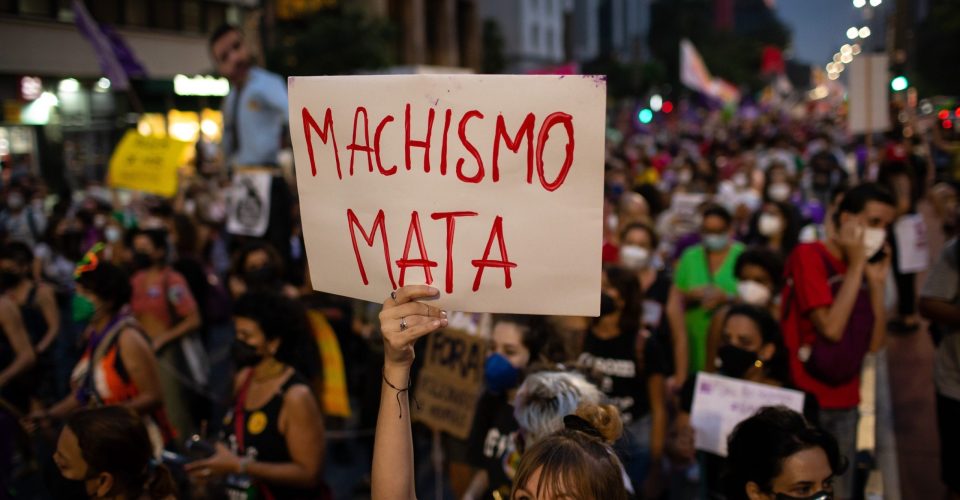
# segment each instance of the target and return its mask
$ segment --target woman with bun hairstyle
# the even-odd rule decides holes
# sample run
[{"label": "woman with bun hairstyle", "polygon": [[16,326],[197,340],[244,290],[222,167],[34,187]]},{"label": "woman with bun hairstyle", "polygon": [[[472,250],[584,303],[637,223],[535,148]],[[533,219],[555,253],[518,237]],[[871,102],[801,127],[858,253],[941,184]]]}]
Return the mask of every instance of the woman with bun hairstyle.
[{"label": "woman with bun hairstyle", "polygon": [[[384,342],[384,360],[380,406],[376,429],[372,473],[372,499],[416,499],[411,419],[408,391],[411,385],[410,372],[414,357],[414,344],[419,338],[448,325],[447,313],[421,300],[436,298],[440,292],[436,288],[420,285],[402,287],[391,294],[385,301],[379,316]],[[525,452],[519,464],[511,499],[544,499],[561,497],[619,499],[627,499],[620,463],[609,444],[622,433],[622,424],[615,409],[611,407],[583,407],[578,418],[568,417],[563,431],[540,442]]]}]

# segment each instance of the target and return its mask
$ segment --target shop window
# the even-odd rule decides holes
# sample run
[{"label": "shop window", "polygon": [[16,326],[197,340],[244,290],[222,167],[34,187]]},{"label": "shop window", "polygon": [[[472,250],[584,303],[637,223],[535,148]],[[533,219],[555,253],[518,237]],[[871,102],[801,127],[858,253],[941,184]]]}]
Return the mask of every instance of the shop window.
[{"label": "shop window", "polygon": [[140,27],[145,27],[149,26],[149,18],[148,3],[141,0],[124,0],[124,4],[125,24],[129,26]]},{"label": "shop window", "polygon": [[154,0],[153,5],[153,10],[155,25],[156,28],[167,30],[179,30],[179,3],[175,0]]},{"label": "shop window", "polygon": [[209,2],[205,4],[206,10],[206,27],[205,32],[210,33],[214,31],[218,27],[226,22],[226,7],[224,4],[212,3]]},{"label": "shop window", "polygon": [[203,32],[202,13],[202,8],[200,2],[197,0],[184,0],[181,5],[182,12],[181,21],[183,30],[190,32]]},{"label": "shop window", "polygon": [[119,4],[118,0],[99,0],[94,2],[87,2],[87,7],[94,19],[101,23],[116,25],[120,20]]},{"label": "shop window", "polygon": [[18,8],[19,14],[29,16],[36,16],[49,17],[52,13],[51,3],[50,0],[18,0]]}]

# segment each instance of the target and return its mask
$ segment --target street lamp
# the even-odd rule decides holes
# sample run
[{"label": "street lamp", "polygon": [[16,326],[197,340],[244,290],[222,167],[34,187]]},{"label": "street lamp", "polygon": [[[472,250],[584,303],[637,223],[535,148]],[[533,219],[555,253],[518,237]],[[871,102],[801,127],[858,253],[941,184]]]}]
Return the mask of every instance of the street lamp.
[{"label": "street lamp", "polygon": [[861,8],[865,6],[866,4],[866,0],[853,0],[853,4],[855,8]]},{"label": "street lamp", "polygon": [[856,39],[859,35],[859,30],[855,27],[851,27],[846,31],[847,37],[851,40],[852,40]]},{"label": "street lamp", "polygon": [[852,62],[853,58],[854,57],[850,54],[842,54],[840,63],[841,62],[844,64],[849,64]]},{"label": "street lamp", "polygon": [[866,26],[865,26],[861,28],[860,29],[858,33],[860,38],[864,38],[864,39],[870,36],[871,32],[870,28]]},{"label": "street lamp", "polygon": [[882,0],[870,0],[870,3],[871,7],[878,7],[882,2]]}]

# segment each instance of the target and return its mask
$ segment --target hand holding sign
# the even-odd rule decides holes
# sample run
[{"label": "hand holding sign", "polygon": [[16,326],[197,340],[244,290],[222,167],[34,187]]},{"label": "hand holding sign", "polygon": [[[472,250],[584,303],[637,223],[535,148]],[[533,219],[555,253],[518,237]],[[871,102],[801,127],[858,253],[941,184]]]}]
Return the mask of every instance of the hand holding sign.
[{"label": "hand holding sign", "polygon": [[437,289],[426,286],[407,286],[395,291],[384,303],[379,316],[384,342],[385,365],[409,368],[414,359],[414,345],[417,339],[447,325],[446,312],[417,300],[435,298],[441,293]]}]

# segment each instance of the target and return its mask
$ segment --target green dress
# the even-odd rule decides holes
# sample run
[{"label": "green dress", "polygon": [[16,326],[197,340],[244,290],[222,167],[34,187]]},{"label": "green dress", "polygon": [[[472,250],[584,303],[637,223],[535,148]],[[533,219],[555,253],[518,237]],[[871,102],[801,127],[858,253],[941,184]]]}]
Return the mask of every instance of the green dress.
[{"label": "green dress", "polygon": [[[705,286],[712,285],[719,288],[732,297],[736,293],[737,283],[734,272],[736,261],[745,248],[740,242],[733,242],[725,259],[715,274],[710,276],[704,245],[699,244],[687,249],[682,255],[676,267],[674,282],[677,287],[685,293]],[[705,369],[708,332],[713,312],[699,306],[686,308],[685,318],[688,340],[689,370],[692,374]]]}]

